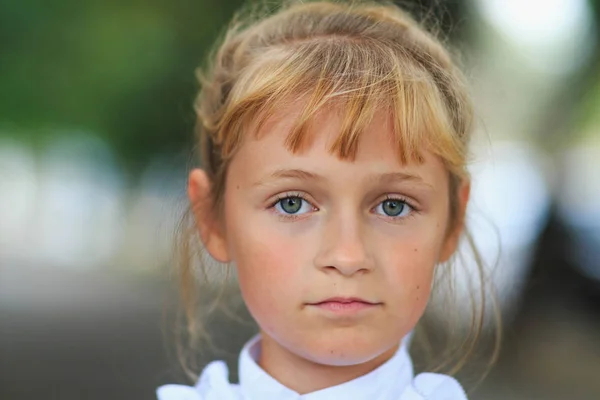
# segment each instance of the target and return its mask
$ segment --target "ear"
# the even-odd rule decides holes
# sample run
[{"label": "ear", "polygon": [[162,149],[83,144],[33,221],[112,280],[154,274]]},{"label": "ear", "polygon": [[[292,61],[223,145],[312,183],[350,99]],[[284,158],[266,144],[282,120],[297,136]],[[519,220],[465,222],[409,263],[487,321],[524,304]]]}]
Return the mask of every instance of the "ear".
[{"label": "ear", "polygon": [[471,185],[470,180],[466,179],[461,182],[461,183],[458,189],[458,199],[456,220],[453,227],[447,234],[441,253],[439,262],[446,262],[454,254],[457,249],[462,232],[463,233],[465,225],[465,216],[470,194]]},{"label": "ear", "polygon": [[225,263],[230,261],[225,239],[224,230],[218,218],[214,213],[211,197],[211,184],[205,171],[201,169],[195,169],[190,172],[188,182],[188,197],[190,202],[201,241],[212,258],[220,262]]}]

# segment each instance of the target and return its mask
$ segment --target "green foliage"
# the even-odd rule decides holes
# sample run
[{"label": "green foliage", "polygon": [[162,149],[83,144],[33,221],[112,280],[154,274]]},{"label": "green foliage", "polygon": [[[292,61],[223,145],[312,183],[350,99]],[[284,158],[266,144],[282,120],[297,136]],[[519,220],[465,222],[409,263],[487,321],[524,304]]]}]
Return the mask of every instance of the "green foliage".
[{"label": "green foliage", "polygon": [[202,62],[207,50],[239,4],[241,0],[208,0],[202,1],[180,0],[115,1],[33,0],[4,0],[0,5],[0,124],[11,129],[3,129],[4,135],[11,130],[33,132],[45,137],[53,128],[91,131],[105,138],[124,158],[143,163],[146,158],[156,152],[176,148],[189,138],[193,120],[191,103],[197,87],[193,70]]}]

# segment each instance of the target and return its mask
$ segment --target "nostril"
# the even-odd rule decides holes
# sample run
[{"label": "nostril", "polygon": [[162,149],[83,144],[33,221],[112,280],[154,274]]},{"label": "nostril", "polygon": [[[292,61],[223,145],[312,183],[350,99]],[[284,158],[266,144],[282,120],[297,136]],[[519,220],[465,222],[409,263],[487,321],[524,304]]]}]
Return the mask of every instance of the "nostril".
[{"label": "nostril", "polygon": [[360,266],[346,266],[342,264],[338,266],[335,265],[331,266],[324,266],[320,268],[326,272],[331,272],[340,273],[348,276],[367,273],[369,270],[369,268],[364,268]]}]

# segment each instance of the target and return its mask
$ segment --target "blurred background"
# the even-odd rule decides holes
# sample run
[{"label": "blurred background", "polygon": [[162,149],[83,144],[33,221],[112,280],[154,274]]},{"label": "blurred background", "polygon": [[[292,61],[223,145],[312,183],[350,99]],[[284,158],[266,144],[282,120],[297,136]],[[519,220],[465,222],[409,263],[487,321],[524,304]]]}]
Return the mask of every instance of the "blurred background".
[{"label": "blurred background", "polygon": [[[185,208],[186,173],[192,165],[193,98],[197,89],[194,73],[241,0],[148,0],[144,1],[4,0],[0,3],[0,399],[149,399],[159,384],[186,381],[173,354],[171,336],[177,295],[174,268],[170,263],[173,233]],[[600,0],[433,0],[400,2],[419,16],[435,15],[443,32],[460,52],[472,85],[478,120],[471,168],[474,184],[468,219],[479,247],[490,266],[504,320],[504,341],[499,361],[486,380],[473,392],[472,399],[551,399],[600,400],[600,78]],[[236,352],[252,331],[218,315],[214,318],[220,351],[235,369]]]}]

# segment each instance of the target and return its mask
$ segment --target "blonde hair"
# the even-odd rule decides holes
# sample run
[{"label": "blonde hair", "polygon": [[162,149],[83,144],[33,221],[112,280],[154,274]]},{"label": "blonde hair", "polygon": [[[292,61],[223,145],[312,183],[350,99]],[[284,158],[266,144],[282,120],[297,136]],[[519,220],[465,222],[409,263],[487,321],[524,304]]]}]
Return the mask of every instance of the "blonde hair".
[{"label": "blonde hair", "polygon": [[[344,111],[340,133],[330,151],[343,159],[353,159],[359,140],[376,112],[387,111],[393,120],[394,141],[400,162],[423,162],[422,149],[428,149],[442,160],[449,172],[451,225],[459,224],[457,193],[460,182],[469,178],[466,168],[473,113],[463,75],[444,46],[398,6],[368,2],[292,1],[284,4],[274,13],[247,9],[236,15],[205,69],[199,75],[201,86],[195,105],[197,117],[197,139],[200,145],[202,165],[211,182],[211,199],[216,217],[220,216],[228,164],[243,142],[245,135],[258,134],[262,125],[279,110],[301,100],[302,110],[287,138],[286,145],[290,151],[297,152],[306,144],[312,118],[325,107],[335,105]],[[202,248],[188,210],[184,219],[190,225],[182,226],[178,240],[181,292],[188,328],[188,338],[192,341],[203,329],[197,321],[199,284],[194,266]],[[484,322],[482,306],[473,320],[475,334],[461,347],[470,352]]]}]

